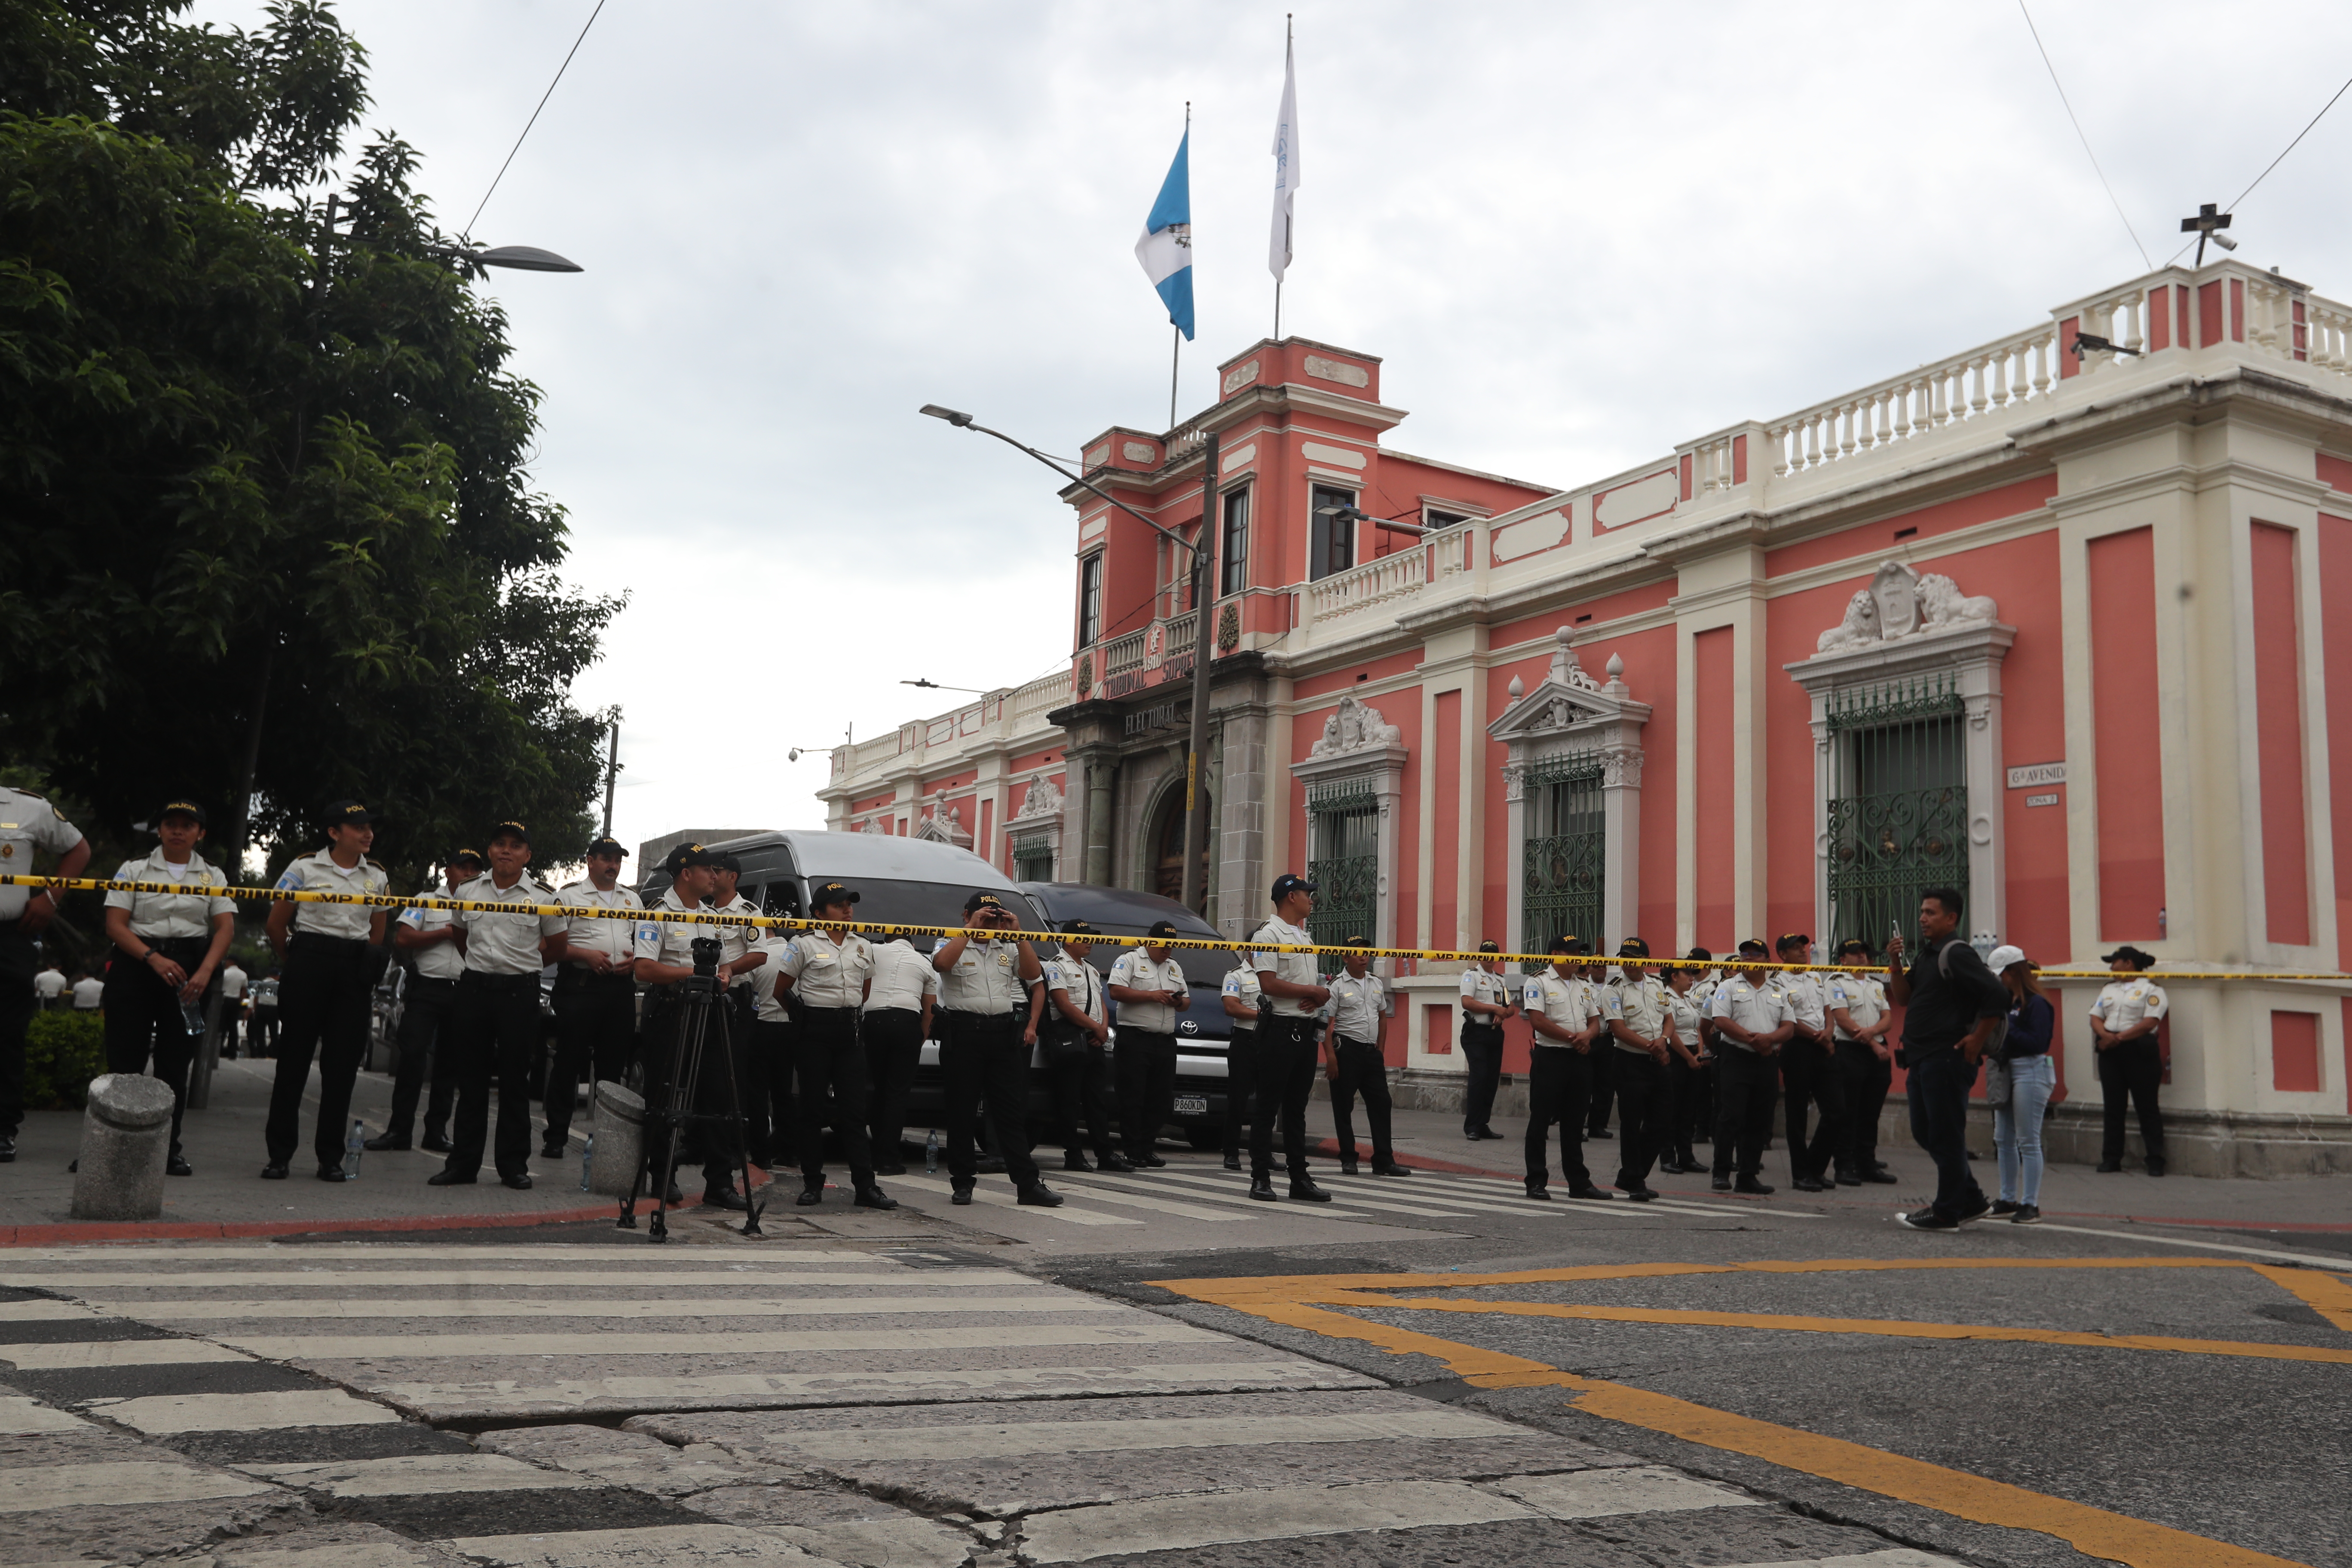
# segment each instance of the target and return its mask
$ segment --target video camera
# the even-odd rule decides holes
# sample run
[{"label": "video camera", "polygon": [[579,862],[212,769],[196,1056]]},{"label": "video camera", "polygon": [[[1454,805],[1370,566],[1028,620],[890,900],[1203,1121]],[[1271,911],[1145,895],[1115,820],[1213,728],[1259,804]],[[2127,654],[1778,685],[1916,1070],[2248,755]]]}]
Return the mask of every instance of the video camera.
[{"label": "video camera", "polygon": [[720,940],[713,937],[694,937],[690,942],[693,973],[697,977],[714,980],[722,947]]}]

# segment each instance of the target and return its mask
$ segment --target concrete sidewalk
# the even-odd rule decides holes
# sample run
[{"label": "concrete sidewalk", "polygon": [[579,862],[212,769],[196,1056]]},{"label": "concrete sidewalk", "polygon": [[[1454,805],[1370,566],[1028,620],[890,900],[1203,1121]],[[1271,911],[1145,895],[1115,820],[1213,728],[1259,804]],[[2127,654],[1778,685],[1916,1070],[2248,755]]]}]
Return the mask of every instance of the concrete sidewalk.
[{"label": "concrete sidewalk", "polygon": [[[2101,1175],[2089,1165],[2051,1163],[2045,1171],[2040,1206],[2050,1220],[2110,1221],[2260,1231],[2335,1233],[2352,1240],[2352,1178],[2322,1176],[2264,1180],[2147,1175],[2135,1159],[2124,1173]],[[1521,1178],[1527,1119],[1497,1113],[1489,1120],[1500,1141],[1466,1141],[1458,1111],[1397,1110],[1392,1123],[1393,1144],[1402,1162]],[[1791,1189],[1785,1145],[1777,1141],[1765,1153],[1761,1180],[1778,1189],[1772,1196],[1748,1201],[1832,1213],[1887,1213],[1933,1193],[1933,1163],[1915,1147],[1881,1145],[1880,1155],[1900,1178],[1897,1184],[1805,1194]],[[1616,1174],[1620,1146],[1612,1140],[1586,1143],[1583,1158],[1597,1184],[1609,1185]],[[1337,1147],[1329,1102],[1319,1097],[1307,1110],[1308,1134],[1336,1157]],[[1649,1184],[1662,1194],[1697,1194],[1709,1191],[1708,1175],[1663,1175],[1653,1171]],[[1989,1194],[1998,1196],[1999,1171],[1989,1135],[1976,1150],[1975,1174]],[[1369,1131],[1360,1105],[1353,1119],[1360,1159],[1370,1160]],[[1559,1148],[1556,1128],[1547,1152],[1557,1185]],[[1711,1157],[1711,1147],[1702,1142],[1696,1149],[1703,1163]]]}]

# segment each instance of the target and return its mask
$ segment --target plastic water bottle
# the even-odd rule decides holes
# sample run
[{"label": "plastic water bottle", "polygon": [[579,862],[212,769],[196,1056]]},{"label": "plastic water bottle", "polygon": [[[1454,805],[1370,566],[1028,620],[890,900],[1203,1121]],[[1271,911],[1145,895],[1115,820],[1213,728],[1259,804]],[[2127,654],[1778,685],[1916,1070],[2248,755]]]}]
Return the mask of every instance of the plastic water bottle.
[{"label": "plastic water bottle", "polygon": [[928,1134],[925,1146],[925,1168],[927,1173],[937,1173],[937,1158],[940,1146],[940,1139],[937,1130],[931,1130]]},{"label": "plastic water bottle", "polygon": [[593,1130],[585,1141],[583,1152],[580,1189],[584,1192],[591,1190],[591,1176],[594,1135]]},{"label": "plastic water bottle", "polygon": [[347,1180],[356,1180],[359,1176],[365,1142],[363,1121],[354,1119],[345,1144],[344,1168]]},{"label": "plastic water bottle", "polygon": [[182,1002],[181,1006],[184,1027],[191,1037],[200,1039],[205,1032],[205,1022],[201,1009],[195,1004]]}]

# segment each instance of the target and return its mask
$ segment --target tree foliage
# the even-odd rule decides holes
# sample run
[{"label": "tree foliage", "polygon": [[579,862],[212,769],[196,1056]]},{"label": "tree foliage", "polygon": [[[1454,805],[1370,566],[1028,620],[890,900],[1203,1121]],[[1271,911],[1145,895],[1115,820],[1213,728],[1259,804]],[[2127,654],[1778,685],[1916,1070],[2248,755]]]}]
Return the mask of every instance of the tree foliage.
[{"label": "tree foliage", "polygon": [[[10,563],[0,583],[0,757],[36,767],[113,824],[143,819],[166,795],[194,794],[228,827],[248,731],[261,714],[256,832],[285,855],[316,841],[310,822],[326,801],[357,795],[387,814],[378,847],[396,867],[417,868],[509,815],[532,824],[541,859],[577,855],[597,790],[599,720],[578,711],[569,693],[619,602],[579,595],[559,581],[566,522],[527,474],[539,393],[509,371],[504,313],[473,289],[467,266],[426,248],[447,243],[415,184],[416,152],[384,133],[344,159],[366,104],[363,51],[319,0],[285,0],[252,32],[179,23],[184,1],[0,0],[0,501]],[[340,178],[330,230],[319,183]]]}]

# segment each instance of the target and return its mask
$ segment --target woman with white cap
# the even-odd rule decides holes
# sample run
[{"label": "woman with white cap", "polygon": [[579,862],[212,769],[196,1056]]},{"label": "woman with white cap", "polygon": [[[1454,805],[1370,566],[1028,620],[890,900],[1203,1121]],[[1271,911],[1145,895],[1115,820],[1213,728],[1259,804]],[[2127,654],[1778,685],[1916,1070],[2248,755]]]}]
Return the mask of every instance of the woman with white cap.
[{"label": "woman with white cap", "polygon": [[2055,1068],[2050,1051],[2054,1033],[2055,1009],[2035,976],[2035,967],[2019,946],[2002,945],[1989,954],[1988,963],[2010,993],[2011,1004],[2000,1052],[2008,1080],[2008,1094],[1994,1105],[1994,1124],[2001,1194],[1989,1213],[2018,1224],[2035,1224],[2042,1218],[2037,1201],[2044,1170],[2042,1130],[2047,1105],[2055,1089]]}]

